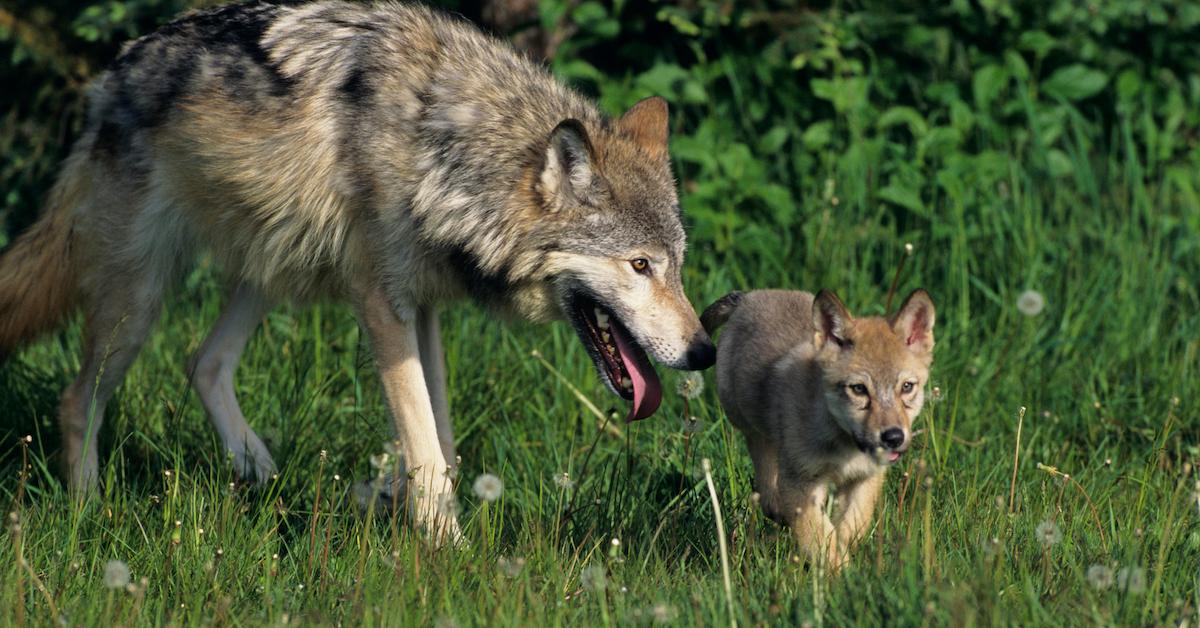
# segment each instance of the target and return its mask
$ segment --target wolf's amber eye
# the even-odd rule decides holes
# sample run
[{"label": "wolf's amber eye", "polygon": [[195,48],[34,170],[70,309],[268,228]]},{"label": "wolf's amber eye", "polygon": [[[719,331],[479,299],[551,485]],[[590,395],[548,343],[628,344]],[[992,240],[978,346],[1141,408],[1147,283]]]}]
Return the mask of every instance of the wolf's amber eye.
[{"label": "wolf's amber eye", "polygon": [[868,393],[867,387],[863,384],[853,384],[849,386],[849,387],[854,394],[862,396],[866,396]]},{"label": "wolf's amber eye", "polygon": [[902,393],[906,394],[912,392],[914,388],[914,383],[910,381],[902,383]]},{"label": "wolf's amber eye", "polygon": [[644,273],[648,272],[650,265],[649,261],[644,258],[637,258],[630,261],[631,266],[635,271],[640,273]]}]

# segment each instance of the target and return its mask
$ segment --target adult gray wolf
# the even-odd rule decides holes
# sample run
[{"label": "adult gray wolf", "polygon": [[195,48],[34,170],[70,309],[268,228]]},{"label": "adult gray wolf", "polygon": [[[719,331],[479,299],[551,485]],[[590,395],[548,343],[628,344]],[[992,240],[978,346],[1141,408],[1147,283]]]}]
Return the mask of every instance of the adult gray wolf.
[{"label": "adult gray wolf", "polygon": [[77,306],[85,311],[86,336],[81,374],[62,394],[59,415],[70,485],[85,489],[97,480],[96,436],[103,410],[157,318],[164,291],[202,250],[209,251],[230,279],[230,301],[190,365],[198,397],[242,475],[263,481],[277,466],[238,408],[232,379],[241,351],[265,312],[277,301],[336,297],[351,301],[370,340],[411,482],[409,513],[423,526],[457,534],[457,523],[438,514],[439,498],[453,490],[447,467],[455,460],[436,307],[468,295],[488,308],[538,322],[564,317],[573,325],[609,389],[632,402],[631,418],[643,418],[656,410],[662,390],[646,353],[673,369],[703,369],[713,364],[715,351],[680,286],[685,240],[667,149],[667,103],[655,97],[641,102],[614,121],[506,45],[460,20],[417,5],[324,1],[298,6],[246,3],[191,13],[130,44],[91,88],[86,126],[65,164],[41,221],[16,240],[0,261],[0,354],[51,328]]},{"label": "adult gray wolf", "polygon": [[[719,397],[731,422],[742,432],[755,467],[755,482],[765,514],[789,526],[812,561],[837,569],[847,561],[849,549],[868,528],[885,472],[910,445],[912,421],[921,411],[932,358],[935,309],[925,290],[914,291],[891,317],[854,318],[833,292],[763,291],[728,294],[705,310],[702,320],[709,334],[728,321],[718,342],[717,379]],[[826,514],[828,487],[836,487],[838,506],[832,518]]]}]

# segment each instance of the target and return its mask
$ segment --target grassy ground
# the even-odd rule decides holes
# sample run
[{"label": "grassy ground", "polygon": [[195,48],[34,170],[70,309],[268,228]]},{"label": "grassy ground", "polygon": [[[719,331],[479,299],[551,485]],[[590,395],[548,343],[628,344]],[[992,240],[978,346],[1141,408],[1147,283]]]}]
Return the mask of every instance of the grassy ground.
[{"label": "grassy ground", "polygon": [[[1200,599],[1200,504],[1197,492],[1200,339],[1200,204],[1165,178],[1144,170],[1139,155],[1118,146],[1058,181],[1026,174],[1014,157],[1003,185],[937,201],[927,217],[903,220],[868,199],[861,178],[841,176],[805,195],[803,232],[794,247],[773,258],[695,241],[686,281],[699,308],[734,287],[834,287],[855,312],[879,313],[906,240],[916,244],[899,288],[927,287],[939,306],[933,401],[919,419],[916,446],[890,474],[873,529],[842,576],[822,578],[795,559],[795,543],[752,508],[749,459],[708,388],[689,406],[699,429],[685,429],[683,399],[671,394],[655,418],[632,426],[603,423],[573,389],[604,411],[620,405],[603,391],[578,343],[564,325],[536,329],[496,322],[467,304],[444,312],[452,405],[463,464],[460,497],[468,547],[434,552],[385,510],[360,510],[351,486],[372,477],[371,456],[383,450],[388,424],[363,338],[345,307],[281,308],[270,314],[246,353],[237,382],[243,406],[283,467],[278,482],[261,489],[235,484],[181,366],[216,316],[221,293],[203,264],[171,303],[158,330],[110,406],[102,444],[103,492],[83,508],[74,507],[57,482],[56,396],[77,369],[78,325],[0,366],[0,501],[9,515],[0,534],[0,623],[96,625],[134,623],[562,624],[677,622],[681,624],[1136,624],[1195,623]],[[726,530],[732,589],[725,597],[716,522],[700,465],[709,458]],[[484,471],[504,480],[501,500],[481,505],[469,486]],[[122,560],[133,574],[128,589],[105,588],[105,564]],[[1015,303],[1026,288],[1044,294],[1044,310],[1024,315]],[[1096,587],[1087,574],[1094,564],[1111,570],[1125,586]],[[565,471],[575,486],[561,488],[554,478]]]}]

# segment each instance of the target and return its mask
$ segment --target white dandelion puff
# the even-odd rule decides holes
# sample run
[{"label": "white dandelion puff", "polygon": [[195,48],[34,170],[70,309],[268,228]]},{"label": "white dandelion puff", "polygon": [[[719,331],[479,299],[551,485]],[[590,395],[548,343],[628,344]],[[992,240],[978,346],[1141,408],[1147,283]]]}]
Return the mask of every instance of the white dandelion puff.
[{"label": "white dandelion puff", "polygon": [[1033,290],[1026,290],[1019,295],[1016,302],[1016,306],[1019,312],[1027,316],[1032,317],[1036,316],[1042,312],[1045,306],[1045,298],[1040,292]]},{"label": "white dandelion puff", "polygon": [[655,604],[651,609],[650,614],[654,622],[662,624],[669,623],[675,620],[678,613],[674,606],[661,602]]},{"label": "white dandelion puff", "polygon": [[1092,587],[1097,590],[1106,590],[1112,587],[1114,583],[1114,574],[1112,569],[1106,565],[1098,564],[1093,564],[1088,569],[1086,573],[1087,580]]},{"label": "white dandelion puff", "polygon": [[497,568],[504,576],[510,579],[514,579],[519,576],[525,564],[526,560],[522,557],[516,557],[512,558],[506,557],[501,557],[497,562]]},{"label": "white dandelion puff", "polygon": [[586,590],[593,592],[601,592],[605,590],[607,586],[607,576],[605,568],[599,565],[591,565],[583,569],[580,575],[580,584]]},{"label": "white dandelion puff", "polygon": [[1042,522],[1037,525],[1035,534],[1038,540],[1043,546],[1048,547],[1052,546],[1058,543],[1062,540],[1063,536],[1062,532],[1058,525],[1051,521],[1047,520]]},{"label": "white dandelion puff", "polygon": [[681,374],[678,378],[676,384],[676,390],[679,395],[688,399],[694,399],[698,397],[702,394],[705,385],[703,375],[697,371],[689,371]]},{"label": "white dandelion puff", "polygon": [[459,505],[455,495],[452,493],[442,493],[438,495],[438,511],[444,516],[452,518],[456,518],[459,513]]},{"label": "white dandelion puff", "polygon": [[1137,566],[1127,566],[1118,570],[1116,577],[1117,586],[1119,590],[1129,593],[1140,594],[1144,592],[1146,587],[1146,576],[1145,569]]},{"label": "white dandelion puff", "polygon": [[110,589],[123,589],[130,584],[131,579],[129,567],[125,562],[118,560],[110,560],[105,564],[103,577],[104,585]]},{"label": "white dandelion puff", "polygon": [[554,477],[555,484],[560,490],[569,491],[573,489],[576,485],[575,481],[571,478],[567,472],[562,472]]},{"label": "white dandelion puff", "polygon": [[477,497],[486,502],[492,502],[497,500],[500,496],[503,490],[503,484],[500,478],[488,472],[477,477],[473,485],[473,490]]}]

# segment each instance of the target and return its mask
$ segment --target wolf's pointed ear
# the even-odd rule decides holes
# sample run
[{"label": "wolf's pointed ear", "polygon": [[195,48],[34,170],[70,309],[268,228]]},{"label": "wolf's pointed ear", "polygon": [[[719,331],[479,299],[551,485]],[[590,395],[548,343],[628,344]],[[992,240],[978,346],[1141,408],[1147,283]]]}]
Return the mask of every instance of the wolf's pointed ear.
[{"label": "wolf's pointed ear", "polygon": [[908,296],[898,311],[889,319],[892,329],[904,340],[911,350],[921,353],[927,353],[932,350],[934,344],[933,329],[935,322],[935,307],[929,294],[924,289],[917,289]]},{"label": "wolf's pointed ear", "polygon": [[849,326],[853,319],[849,312],[837,296],[831,291],[822,289],[816,296],[813,302],[812,310],[813,324],[816,330],[814,334],[814,343],[818,348],[822,348],[828,340],[832,339],[839,347],[849,347],[852,343],[848,336]]},{"label": "wolf's pointed ear", "polygon": [[593,149],[586,130],[581,122],[575,119],[566,119],[557,125],[550,135],[540,180],[542,191],[548,206],[554,211],[562,209],[564,200],[586,201],[595,175]]},{"label": "wolf's pointed ear", "polygon": [[641,146],[653,155],[663,157],[667,155],[667,146],[669,130],[669,118],[667,101],[656,96],[641,100],[624,113],[617,122],[618,127],[624,132],[629,135]]}]

